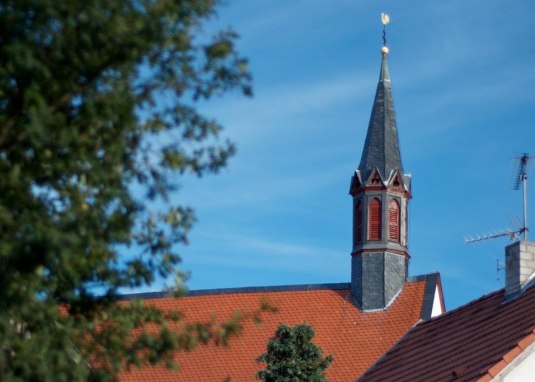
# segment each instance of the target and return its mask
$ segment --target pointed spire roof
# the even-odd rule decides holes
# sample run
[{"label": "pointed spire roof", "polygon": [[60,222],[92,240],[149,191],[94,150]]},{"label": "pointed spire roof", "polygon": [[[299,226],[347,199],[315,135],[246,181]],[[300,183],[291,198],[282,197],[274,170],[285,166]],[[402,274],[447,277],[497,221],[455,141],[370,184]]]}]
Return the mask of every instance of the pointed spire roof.
[{"label": "pointed spire roof", "polygon": [[367,180],[374,168],[377,168],[383,179],[387,180],[393,171],[398,170],[403,171],[401,160],[392,93],[391,84],[387,61],[388,49],[385,45],[382,50],[382,60],[379,81],[376,92],[368,129],[360,163],[358,167],[362,175],[363,183]]}]

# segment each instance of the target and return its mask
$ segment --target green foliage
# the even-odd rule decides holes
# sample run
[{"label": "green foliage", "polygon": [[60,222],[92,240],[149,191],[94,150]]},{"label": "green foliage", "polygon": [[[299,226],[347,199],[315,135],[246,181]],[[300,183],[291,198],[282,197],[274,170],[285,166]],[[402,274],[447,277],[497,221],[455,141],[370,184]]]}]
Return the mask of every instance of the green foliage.
[{"label": "green foliage", "polygon": [[[250,95],[250,78],[245,60],[235,51],[236,34],[228,29],[207,38],[200,28],[213,16],[218,0],[95,0],[73,1],[41,0],[0,0],[0,202],[0,381],[47,381],[114,380],[119,369],[163,362],[172,366],[171,352],[190,349],[196,344],[215,340],[221,343],[240,329],[239,317],[221,325],[212,322],[183,326],[176,312],[162,312],[139,303],[116,304],[120,288],[147,286],[158,278],[181,277],[176,267],[180,259],[176,245],[184,244],[195,217],[191,209],[170,200],[169,193],[176,188],[177,175],[191,173],[199,176],[218,171],[235,151],[233,144],[219,139],[221,125],[198,113],[196,103],[234,89]],[[142,334],[132,338],[132,331]]]},{"label": "green foliage", "polygon": [[324,374],[325,369],[329,366],[333,359],[332,355],[323,358],[322,350],[311,341],[315,334],[313,328],[306,324],[300,324],[293,327],[289,327],[281,323],[277,330],[274,338],[270,340],[267,346],[267,352],[259,356],[257,362],[266,362],[266,368],[257,373],[257,378],[265,382],[326,382],[327,380]]}]

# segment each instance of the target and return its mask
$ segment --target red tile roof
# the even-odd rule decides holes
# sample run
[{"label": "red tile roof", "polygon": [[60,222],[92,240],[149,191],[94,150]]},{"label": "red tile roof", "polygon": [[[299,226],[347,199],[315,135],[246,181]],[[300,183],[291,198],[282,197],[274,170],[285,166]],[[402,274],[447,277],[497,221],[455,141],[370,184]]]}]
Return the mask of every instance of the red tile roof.
[{"label": "red tile roof", "polygon": [[258,326],[251,322],[247,322],[241,335],[230,340],[228,347],[211,345],[198,347],[190,353],[178,353],[176,360],[180,366],[179,371],[168,370],[164,366],[137,369],[120,374],[120,381],[159,381],[220,382],[230,377],[232,381],[254,381],[256,372],[263,367],[255,359],[265,351],[269,338],[273,336],[279,323],[293,324],[307,322],[317,331],[314,342],[322,348],[325,355],[334,354],[334,360],[326,373],[331,382],[342,382],[353,381],[388,349],[420,319],[422,312],[430,309],[424,303],[426,293],[435,286],[438,278],[434,277],[406,283],[402,292],[389,308],[384,311],[363,313],[351,302],[349,284],[341,284],[336,288],[332,287],[295,290],[267,291],[232,292],[232,290],[216,294],[196,295],[179,299],[165,298],[155,298],[146,301],[164,309],[179,309],[185,316],[186,321],[208,320],[215,313],[220,320],[228,319],[237,310],[244,312],[256,310],[263,299],[278,308],[278,313],[264,313],[262,323]]},{"label": "red tile roof", "polygon": [[504,302],[504,291],[500,290],[431,320],[419,323],[412,329],[370,369],[357,381],[361,382],[379,381],[383,382],[394,381],[398,382],[407,381],[488,381],[510,363],[522,350],[535,341],[535,286],[530,288],[517,298]]}]

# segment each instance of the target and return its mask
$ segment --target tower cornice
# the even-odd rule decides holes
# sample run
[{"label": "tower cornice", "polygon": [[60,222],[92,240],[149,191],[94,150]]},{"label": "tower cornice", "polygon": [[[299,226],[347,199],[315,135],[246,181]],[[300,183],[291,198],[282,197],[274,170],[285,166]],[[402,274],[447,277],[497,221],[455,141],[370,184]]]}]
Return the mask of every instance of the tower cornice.
[{"label": "tower cornice", "polygon": [[407,251],[403,249],[398,249],[387,247],[378,247],[376,248],[361,248],[354,251],[351,254],[352,257],[359,256],[366,253],[382,253],[386,252],[397,255],[404,256],[409,261],[411,257]]}]

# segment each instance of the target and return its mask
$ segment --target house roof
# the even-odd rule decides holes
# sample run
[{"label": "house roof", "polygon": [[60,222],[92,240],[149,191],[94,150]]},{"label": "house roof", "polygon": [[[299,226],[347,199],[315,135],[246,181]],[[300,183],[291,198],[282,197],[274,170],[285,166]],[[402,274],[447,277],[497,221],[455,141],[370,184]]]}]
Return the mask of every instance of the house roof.
[{"label": "house roof", "polygon": [[136,295],[147,303],[165,309],[181,310],[185,321],[208,321],[214,315],[221,320],[229,319],[234,311],[250,312],[258,308],[261,302],[266,301],[279,310],[274,313],[264,313],[261,325],[255,325],[251,320],[244,323],[243,334],[230,340],[228,347],[212,345],[200,346],[188,353],[177,353],[176,360],[179,364],[179,371],[168,370],[164,366],[136,369],[120,374],[120,382],[141,381],[145,382],[158,381],[222,381],[228,379],[234,381],[253,381],[257,371],[263,368],[255,359],[266,351],[267,342],[274,334],[280,322],[290,325],[306,322],[314,328],[316,335],[313,341],[323,349],[325,355],[334,354],[334,361],[327,370],[327,377],[332,382],[345,382],[354,380],[371,365],[420,319],[430,314],[433,301],[432,295],[440,282],[437,273],[409,279],[395,302],[385,310],[363,313],[351,301],[349,284],[302,285],[280,287],[228,289],[192,292],[188,296],[178,299],[162,297],[157,294]]},{"label": "house roof", "polygon": [[529,345],[535,341],[535,287],[532,286],[516,298],[508,301],[504,300],[504,289],[497,291],[428,321],[420,323],[413,328],[390,350],[357,381],[361,382],[378,381],[449,381],[489,381],[502,370]]},{"label": "house roof", "polygon": [[389,179],[392,171],[397,170],[403,171],[402,167],[396,122],[396,117],[393,100],[391,84],[387,60],[387,56],[383,55],[381,66],[379,82],[378,83],[362,155],[358,168],[361,172],[362,178],[362,182],[366,182],[374,168],[377,168],[383,180]]}]

